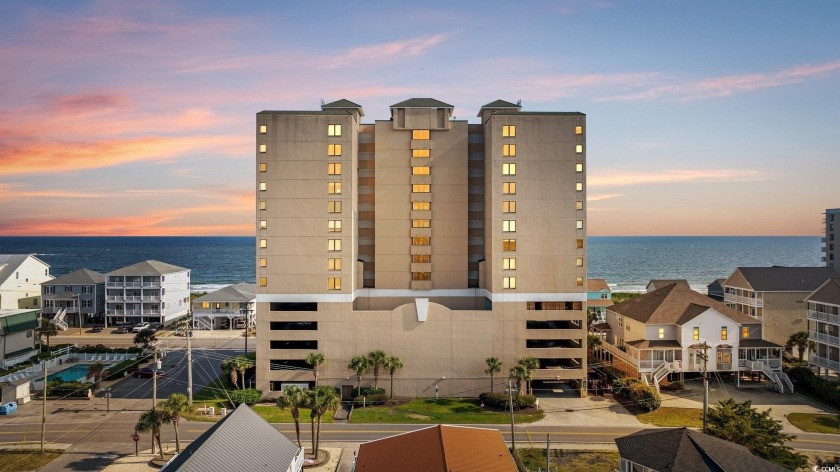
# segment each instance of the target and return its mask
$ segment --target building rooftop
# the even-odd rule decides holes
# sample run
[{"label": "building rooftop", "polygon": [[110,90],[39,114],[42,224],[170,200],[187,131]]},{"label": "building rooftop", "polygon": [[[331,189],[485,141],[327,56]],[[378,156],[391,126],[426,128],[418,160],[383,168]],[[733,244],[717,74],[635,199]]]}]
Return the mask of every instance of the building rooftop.
[{"label": "building rooftop", "polygon": [[55,278],[46,282],[43,282],[42,285],[88,285],[104,283],[106,282],[106,276],[101,273],[87,269],[80,269],[73,272]]},{"label": "building rooftop", "polygon": [[395,104],[391,105],[390,108],[454,108],[454,106],[433,98],[411,98]]},{"label": "building rooftop", "polygon": [[833,278],[828,280],[824,283],[805,299],[807,301],[835,305],[840,305],[840,278]]},{"label": "building rooftop", "polygon": [[509,102],[501,99],[496,100],[482,106],[481,108],[521,108],[522,105]]},{"label": "building rooftop", "polygon": [[189,269],[154,260],[147,260],[115,270],[105,275],[110,276],[156,276],[179,272],[188,271]]},{"label": "building rooftop", "polygon": [[256,285],[241,282],[236,284],[225,287],[194,299],[193,302],[246,302],[256,300]]},{"label": "building rooftop", "polygon": [[0,284],[13,277],[14,273],[27,258],[31,257],[49,267],[50,266],[39,259],[32,254],[0,254]]},{"label": "building rooftop", "polygon": [[818,288],[830,278],[840,278],[840,273],[833,268],[825,267],[791,267],[774,266],[770,267],[738,267],[726,281],[725,285],[739,287],[736,274],[740,273],[747,284],[750,289],[760,292],[812,292]]},{"label": "building rooftop", "polygon": [[676,283],[683,284],[688,287],[691,287],[686,279],[652,279],[646,286],[647,290],[654,290]]},{"label": "building rooftop", "polygon": [[749,316],[733,309],[720,302],[699,293],[689,288],[687,284],[673,283],[662,288],[644,294],[612,306],[609,310],[637,321],[648,324],[682,324],[689,321],[710,308],[740,324],[755,324],[760,322]]},{"label": "building rooftop", "polygon": [[587,279],[586,288],[587,286],[587,292],[607,291],[612,292],[608,284],[605,279]]},{"label": "building rooftop", "polygon": [[362,108],[362,106],[351,101],[346,99],[341,99],[328,103],[322,104],[321,107],[322,109],[333,108]]},{"label": "building rooftop", "polygon": [[[35,329],[39,326],[37,316],[40,312],[40,309],[0,309],[0,334],[6,335],[13,333],[21,332]],[[6,353],[8,356],[10,353]]]}]

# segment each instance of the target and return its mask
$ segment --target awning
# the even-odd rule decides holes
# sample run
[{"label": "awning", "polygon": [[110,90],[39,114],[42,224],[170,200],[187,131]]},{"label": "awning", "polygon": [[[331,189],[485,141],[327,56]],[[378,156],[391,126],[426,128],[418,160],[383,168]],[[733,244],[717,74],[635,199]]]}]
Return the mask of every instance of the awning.
[{"label": "awning", "polygon": [[717,349],[721,350],[725,350],[727,349],[731,350],[733,346],[726,344],[722,344],[717,346]]}]

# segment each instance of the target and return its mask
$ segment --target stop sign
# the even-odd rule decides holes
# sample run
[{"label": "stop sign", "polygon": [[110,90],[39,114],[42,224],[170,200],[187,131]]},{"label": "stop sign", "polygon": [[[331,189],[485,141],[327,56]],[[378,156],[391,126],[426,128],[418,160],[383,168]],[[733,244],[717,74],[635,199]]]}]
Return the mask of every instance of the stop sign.
[{"label": "stop sign", "polygon": [[138,442],[140,440],[140,436],[138,434],[134,434],[130,437],[132,437],[133,441]]}]

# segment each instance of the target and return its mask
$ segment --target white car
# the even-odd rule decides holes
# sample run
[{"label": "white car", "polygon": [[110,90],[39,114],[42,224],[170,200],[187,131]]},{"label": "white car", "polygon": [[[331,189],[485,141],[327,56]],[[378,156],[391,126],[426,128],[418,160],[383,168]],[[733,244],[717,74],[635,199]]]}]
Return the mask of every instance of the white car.
[{"label": "white car", "polygon": [[132,332],[139,333],[139,332],[150,328],[150,324],[146,322],[143,322],[136,325],[132,328]]}]

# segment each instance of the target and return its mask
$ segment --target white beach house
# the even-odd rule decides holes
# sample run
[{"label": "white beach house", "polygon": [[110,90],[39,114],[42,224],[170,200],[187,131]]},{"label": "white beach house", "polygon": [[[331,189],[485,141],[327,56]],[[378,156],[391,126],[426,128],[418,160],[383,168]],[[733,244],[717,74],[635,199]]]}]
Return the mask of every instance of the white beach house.
[{"label": "white beach house", "polygon": [[106,284],[106,324],[110,326],[116,323],[158,322],[167,325],[189,314],[190,284],[190,270],[185,268],[149,259],[108,273]]}]

